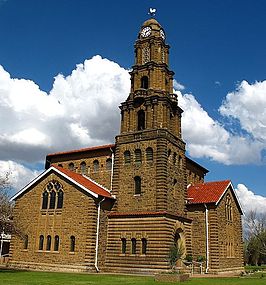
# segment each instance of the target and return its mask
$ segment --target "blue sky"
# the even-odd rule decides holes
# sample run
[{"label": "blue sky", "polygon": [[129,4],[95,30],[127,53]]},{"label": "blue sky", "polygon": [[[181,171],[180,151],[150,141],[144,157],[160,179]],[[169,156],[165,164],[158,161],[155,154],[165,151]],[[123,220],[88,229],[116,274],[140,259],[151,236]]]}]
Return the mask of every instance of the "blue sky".
[{"label": "blue sky", "polygon": [[[215,0],[167,1],[150,1],[146,0],[124,1],[46,0],[0,0],[0,65],[12,78],[28,80],[38,85],[40,90],[51,96],[56,92],[51,92],[56,76],[61,73],[65,78],[70,75],[77,65],[94,56],[99,55],[127,70],[132,66],[134,53],[133,45],[141,25],[148,17],[149,6],[157,8],[156,18],[166,31],[167,41],[170,45],[170,69],[174,71],[176,80],[186,88],[181,90],[182,94],[192,94],[200,105],[216,123],[224,128],[232,135],[259,142],[262,154],[260,158],[248,159],[241,162],[217,159],[213,156],[194,152],[188,153],[191,157],[211,171],[206,180],[231,179],[236,187],[240,183],[258,195],[266,196],[265,179],[266,168],[265,163],[265,136],[266,113],[261,114],[260,108],[263,104],[256,100],[257,89],[263,92],[264,86],[255,86],[256,82],[265,83],[266,52],[265,21],[266,2],[262,0],[250,1]],[[225,117],[219,110],[225,100],[228,93],[241,91],[245,92],[251,85],[254,98],[249,101],[254,102],[253,115],[256,119],[257,111],[259,129],[247,122],[247,116],[243,119],[244,114],[240,114],[233,119],[228,114],[236,110],[233,106]],[[41,160],[47,151],[60,150],[60,143],[47,149],[38,142],[34,143],[32,153],[36,152],[34,159],[27,159],[21,155],[13,155],[22,151],[27,156],[28,141],[23,145],[17,144],[9,148],[5,146],[0,151],[0,161],[12,160],[32,170],[42,168]],[[81,146],[109,142],[99,135],[99,140],[81,140],[76,145],[72,142],[61,148],[77,148]],[[21,138],[22,134],[9,133],[2,128],[0,133]],[[11,129],[17,125],[15,120],[6,122],[2,120],[1,124],[10,124]],[[244,79],[249,85],[241,89],[239,86]],[[31,127],[28,119],[24,125]],[[241,111],[241,106],[238,106],[236,113]],[[22,94],[19,100],[25,103]],[[245,120],[247,127],[242,127]],[[113,112],[119,112],[116,107]],[[35,131],[40,129],[35,125]],[[42,137],[39,132],[35,135]],[[15,117],[17,121],[21,117]]]}]

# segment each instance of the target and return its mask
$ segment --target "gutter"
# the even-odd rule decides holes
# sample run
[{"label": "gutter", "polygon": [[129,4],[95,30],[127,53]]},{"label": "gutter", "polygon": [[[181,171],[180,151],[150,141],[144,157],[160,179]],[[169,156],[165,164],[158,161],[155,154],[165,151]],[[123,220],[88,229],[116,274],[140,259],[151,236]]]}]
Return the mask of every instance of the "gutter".
[{"label": "gutter", "polygon": [[209,230],[208,213],[208,209],[206,204],[204,204],[205,208],[205,220],[206,236],[206,268],[205,273],[208,273],[209,269]]},{"label": "gutter", "polygon": [[97,220],[96,237],[95,254],[95,263],[94,265],[97,273],[99,272],[98,263],[98,255],[99,241],[99,237],[100,221],[100,217],[101,203],[105,200],[105,196],[97,205]]},{"label": "gutter", "polygon": [[114,153],[112,149],[113,148],[110,148],[112,155],[111,156],[112,160],[111,173],[111,178],[110,185],[111,183],[110,187],[110,191],[112,191],[113,176],[114,162]]}]

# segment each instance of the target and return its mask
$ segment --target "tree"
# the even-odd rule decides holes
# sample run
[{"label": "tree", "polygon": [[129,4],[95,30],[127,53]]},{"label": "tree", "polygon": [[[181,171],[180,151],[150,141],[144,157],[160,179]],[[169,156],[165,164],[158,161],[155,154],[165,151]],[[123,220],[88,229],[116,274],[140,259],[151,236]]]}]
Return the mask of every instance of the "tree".
[{"label": "tree", "polygon": [[263,263],[266,259],[266,214],[257,214],[256,211],[250,211],[245,218],[245,232],[246,230],[245,239],[245,259],[248,263],[256,265]]},{"label": "tree", "polygon": [[7,172],[4,176],[0,177],[0,234],[4,232],[4,233],[9,234],[17,234],[21,236],[22,237],[23,236],[22,232],[19,228],[13,221],[12,216],[14,204],[10,201],[10,197],[11,187],[9,180],[10,176],[10,172]]}]

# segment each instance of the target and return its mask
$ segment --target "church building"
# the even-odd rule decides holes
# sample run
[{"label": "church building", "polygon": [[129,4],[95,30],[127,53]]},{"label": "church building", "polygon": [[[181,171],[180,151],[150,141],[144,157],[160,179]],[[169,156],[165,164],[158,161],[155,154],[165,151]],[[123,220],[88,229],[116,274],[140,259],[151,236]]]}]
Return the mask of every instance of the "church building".
[{"label": "church building", "polygon": [[208,170],[186,156],[186,145],[182,138],[181,122],[182,110],[178,105],[177,95],[173,91],[173,80],[174,72],[169,69],[169,47],[164,29],[155,19],[151,18],[144,22],[140,29],[134,48],[135,61],[131,73],[131,89],[129,94],[125,94],[125,101],[120,104],[121,120],[120,133],[116,136],[114,144],[48,154],[46,158],[45,171],[33,180],[12,198],[15,202],[14,219],[21,227],[25,237],[12,236],[10,250],[10,265],[15,267],[44,270],[67,271],[146,273],[152,273],[170,270],[169,251],[175,246],[183,255],[179,266],[186,266],[185,257],[202,260],[205,273],[218,273],[228,271],[239,271],[243,269],[243,254],[241,217],[242,211],[232,184],[229,180],[210,182],[203,182]]}]

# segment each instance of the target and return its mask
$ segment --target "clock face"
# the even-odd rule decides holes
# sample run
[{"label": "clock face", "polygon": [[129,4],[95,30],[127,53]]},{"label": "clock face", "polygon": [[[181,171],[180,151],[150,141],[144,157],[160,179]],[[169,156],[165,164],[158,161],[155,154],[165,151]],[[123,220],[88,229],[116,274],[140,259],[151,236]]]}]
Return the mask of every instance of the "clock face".
[{"label": "clock face", "polygon": [[165,38],[165,35],[163,30],[161,28],[160,33],[160,35],[164,41]]},{"label": "clock face", "polygon": [[148,37],[151,33],[151,28],[149,27],[144,27],[141,32],[141,36],[144,37]]}]

